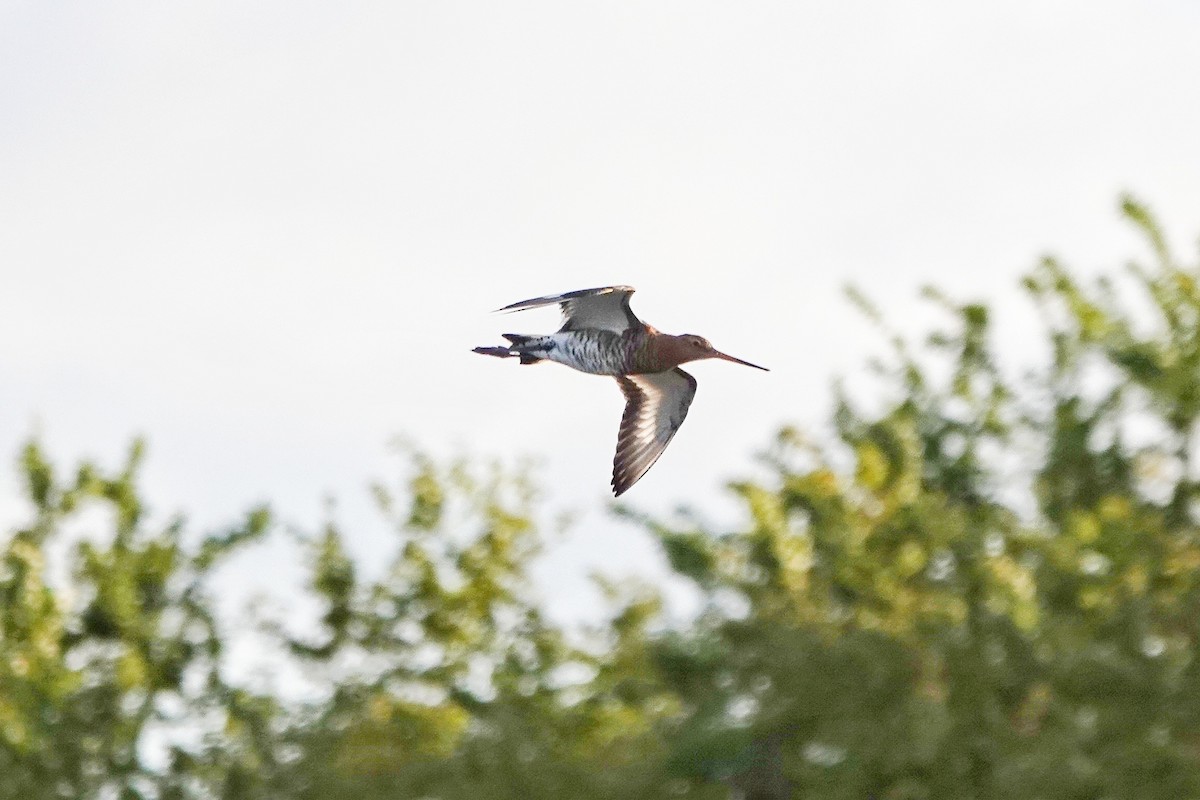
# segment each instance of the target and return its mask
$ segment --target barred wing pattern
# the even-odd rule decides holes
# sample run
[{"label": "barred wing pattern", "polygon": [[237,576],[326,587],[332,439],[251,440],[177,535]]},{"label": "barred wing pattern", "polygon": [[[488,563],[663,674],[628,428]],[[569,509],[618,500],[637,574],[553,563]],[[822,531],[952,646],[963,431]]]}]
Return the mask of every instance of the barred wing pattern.
[{"label": "barred wing pattern", "polygon": [[622,376],[616,378],[626,399],[626,405],[620,427],[612,481],[614,495],[619,496],[635,484],[653,465],[662,454],[685,419],[697,387],[697,382],[691,375],[679,368],[663,372]]},{"label": "barred wing pattern", "polygon": [[632,327],[638,327],[643,324],[632,311],[629,304],[631,296],[635,290],[628,286],[610,286],[569,292],[562,294],[524,300],[499,309],[500,312],[512,312],[555,304],[559,304],[565,317],[561,331],[598,329],[621,333]]}]

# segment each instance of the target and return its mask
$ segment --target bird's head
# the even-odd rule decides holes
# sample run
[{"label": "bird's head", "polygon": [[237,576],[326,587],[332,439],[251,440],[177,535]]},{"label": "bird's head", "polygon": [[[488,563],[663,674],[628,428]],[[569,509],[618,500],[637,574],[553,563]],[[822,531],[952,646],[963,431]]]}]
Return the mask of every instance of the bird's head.
[{"label": "bird's head", "polygon": [[679,364],[702,359],[717,358],[768,372],[767,368],[742,360],[719,351],[704,337],[692,334],[685,334],[672,337],[671,347],[672,355],[679,359]]}]

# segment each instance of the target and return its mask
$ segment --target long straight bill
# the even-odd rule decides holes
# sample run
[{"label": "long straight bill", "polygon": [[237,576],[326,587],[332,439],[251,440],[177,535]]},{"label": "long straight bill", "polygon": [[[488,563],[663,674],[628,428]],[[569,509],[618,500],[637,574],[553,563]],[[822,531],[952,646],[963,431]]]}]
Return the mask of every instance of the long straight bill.
[{"label": "long straight bill", "polygon": [[729,355],[718,351],[715,351],[713,356],[718,358],[764,371],[769,371],[769,369]]}]

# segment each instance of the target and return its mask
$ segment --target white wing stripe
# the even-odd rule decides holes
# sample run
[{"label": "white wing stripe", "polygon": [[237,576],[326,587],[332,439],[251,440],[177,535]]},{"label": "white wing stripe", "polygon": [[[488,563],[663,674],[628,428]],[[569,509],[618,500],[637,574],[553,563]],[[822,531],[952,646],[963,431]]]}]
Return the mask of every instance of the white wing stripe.
[{"label": "white wing stripe", "polygon": [[684,420],[696,390],[696,382],[689,374],[678,368],[667,372],[617,377],[627,402],[620,429],[612,482],[614,492],[618,496],[635,484],[653,465],[661,455]]},{"label": "white wing stripe", "polygon": [[565,319],[560,331],[588,329],[599,329],[621,333],[629,328],[642,324],[629,307],[629,300],[634,291],[632,286],[611,286],[570,292],[520,301],[501,308],[498,312],[512,312],[555,304],[560,304]]}]

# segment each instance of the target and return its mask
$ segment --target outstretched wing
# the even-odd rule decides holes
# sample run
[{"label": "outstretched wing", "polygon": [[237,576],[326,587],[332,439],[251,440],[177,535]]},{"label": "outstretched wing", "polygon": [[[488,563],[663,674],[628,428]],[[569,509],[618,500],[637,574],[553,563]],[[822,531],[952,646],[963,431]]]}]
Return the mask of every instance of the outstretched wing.
[{"label": "outstretched wing", "polygon": [[626,407],[622,418],[614,463],[612,485],[615,496],[619,496],[630,488],[649,470],[664,451],[685,419],[697,387],[697,382],[691,375],[678,368],[666,372],[620,376],[616,378],[626,399]]},{"label": "outstretched wing", "polygon": [[619,333],[642,324],[630,308],[630,297],[635,290],[628,286],[612,286],[575,291],[557,295],[535,298],[518,302],[497,310],[501,312],[511,312],[559,303],[564,316],[564,322],[561,331],[600,329]]}]

